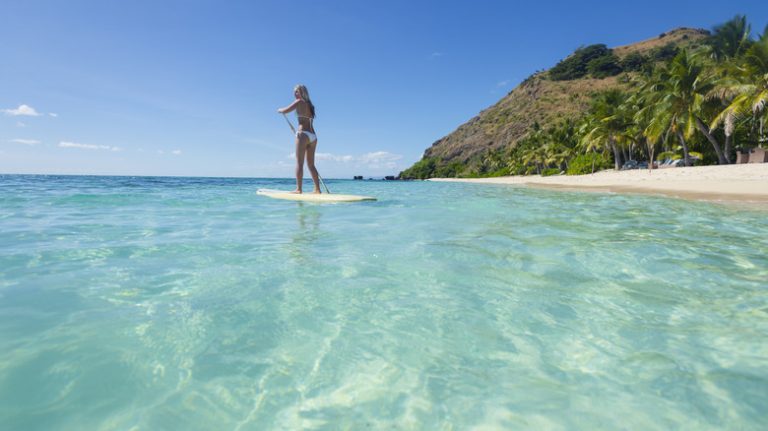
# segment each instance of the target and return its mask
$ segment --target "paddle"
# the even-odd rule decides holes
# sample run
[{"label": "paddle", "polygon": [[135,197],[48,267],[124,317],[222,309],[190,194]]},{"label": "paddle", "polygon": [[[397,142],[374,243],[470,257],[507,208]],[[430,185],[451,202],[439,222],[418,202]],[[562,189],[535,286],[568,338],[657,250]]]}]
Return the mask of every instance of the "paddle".
[{"label": "paddle", "polygon": [[[292,131],[295,137],[296,133],[296,130],[291,122],[285,113],[281,114],[283,115],[285,119]],[[331,194],[331,193],[328,188],[318,171],[318,177],[322,185],[325,187],[327,194]]]}]

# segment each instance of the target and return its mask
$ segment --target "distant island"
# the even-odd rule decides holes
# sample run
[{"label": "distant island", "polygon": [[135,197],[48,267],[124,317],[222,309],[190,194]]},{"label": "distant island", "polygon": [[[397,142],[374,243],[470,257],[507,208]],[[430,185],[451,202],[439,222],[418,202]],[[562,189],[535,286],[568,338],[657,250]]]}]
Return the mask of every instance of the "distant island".
[{"label": "distant island", "polygon": [[661,164],[694,165],[728,164],[747,161],[750,149],[765,146],[768,96],[768,27],[755,39],[745,16],[737,16],[711,30],[679,28],[638,43],[612,48],[599,44],[581,47],[550,69],[534,73],[499,101],[430,146],[421,160],[399,174],[400,179],[423,179],[439,177],[476,178],[515,175],[579,175],[604,169],[642,166],[651,169]]}]

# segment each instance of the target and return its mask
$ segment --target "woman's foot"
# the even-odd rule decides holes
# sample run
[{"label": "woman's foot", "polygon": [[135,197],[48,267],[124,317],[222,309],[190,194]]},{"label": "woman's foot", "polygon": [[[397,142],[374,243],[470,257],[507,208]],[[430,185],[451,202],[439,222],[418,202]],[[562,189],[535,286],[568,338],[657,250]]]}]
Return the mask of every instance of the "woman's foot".
[{"label": "woman's foot", "polygon": [[298,190],[295,190],[289,193],[294,194],[302,194],[302,190],[296,189]]},{"label": "woman's foot", "polygon": [[322,193],[320,189],[315,189],[313,192],[313,194],[320,194]]}]

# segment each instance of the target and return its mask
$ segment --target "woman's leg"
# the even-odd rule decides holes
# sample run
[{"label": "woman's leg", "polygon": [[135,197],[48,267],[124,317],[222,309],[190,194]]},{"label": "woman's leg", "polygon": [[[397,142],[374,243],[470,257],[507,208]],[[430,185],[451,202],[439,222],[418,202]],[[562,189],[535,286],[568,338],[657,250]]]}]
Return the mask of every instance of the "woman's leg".
[{"label": "woman's leg", "polygon": [[303,168],[304,160],[308,139],[303,133],[299,133],[296,137],[296,152],[295,150],[296,158],[296,190],[292,193],[302,193],[303,172]]},{"label": "woman's leg", "polygon": [[314,184],[314,193],[321,193],[319,178],[319,175],[314,163],[315,157],[315,152],[317,145],[317,139],[316,141],[306,144],[306,155],[307,165],[313,180]]}]

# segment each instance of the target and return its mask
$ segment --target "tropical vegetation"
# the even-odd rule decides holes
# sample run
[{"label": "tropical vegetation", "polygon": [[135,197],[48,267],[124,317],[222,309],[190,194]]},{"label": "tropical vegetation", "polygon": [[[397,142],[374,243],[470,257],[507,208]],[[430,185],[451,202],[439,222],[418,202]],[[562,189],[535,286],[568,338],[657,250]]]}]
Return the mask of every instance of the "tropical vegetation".
[{"label": "tropical vegetation", "polygon": [[[700,44],[689,46],[663,45],[644,53],[632,52],[620,57],[604,45],[582,47],[547,72],[539,72],[540,78],[558,82],[579,79],[598,79],[619,75],[613,78],[624,85],[605,88],[591,93],[580,115],[561,119],[542,126],[536,121],[523,137],[508,145],[490,149],[466,163],[456,162],[442,163],[439,157],[429,155],[401,174],[402,178],[424,178],[440,176],[470,176],[583,174],[610,167],[618,170],[629,160],[646,160],[681,159],[682,165],[734,163],[736,150],[762,146],[767,142],[766,125],[768,118],[768,27],[755,38],[745,16],[737,16],[715,27]],[[514,113],[506,112],[490,124],[482,123],[483,127],[499,127],[498,122],[515,121]]]}]

